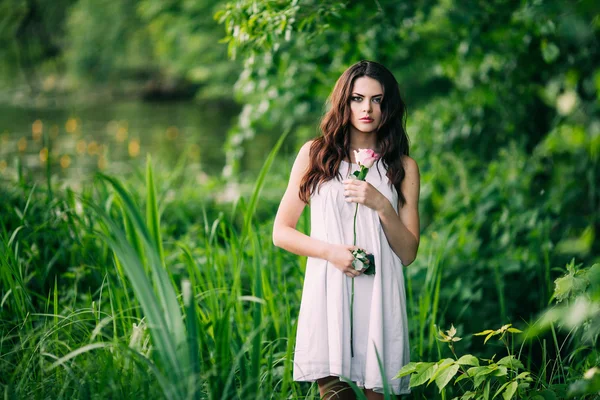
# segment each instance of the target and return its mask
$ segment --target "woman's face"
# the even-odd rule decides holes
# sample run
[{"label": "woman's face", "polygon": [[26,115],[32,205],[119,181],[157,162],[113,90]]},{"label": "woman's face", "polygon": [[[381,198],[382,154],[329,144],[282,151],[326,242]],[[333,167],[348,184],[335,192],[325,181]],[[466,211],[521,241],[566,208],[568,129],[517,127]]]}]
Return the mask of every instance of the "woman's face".
[{"label": "woman's face", "polygon": [[364,76],[355,80],[350,98],[351,114],[350,120],[353,130],[363,133],[375,132],[379,126],[382,118],[381,107],[381,103],[383,99],[383,90],[382,86],[378,80]]}]

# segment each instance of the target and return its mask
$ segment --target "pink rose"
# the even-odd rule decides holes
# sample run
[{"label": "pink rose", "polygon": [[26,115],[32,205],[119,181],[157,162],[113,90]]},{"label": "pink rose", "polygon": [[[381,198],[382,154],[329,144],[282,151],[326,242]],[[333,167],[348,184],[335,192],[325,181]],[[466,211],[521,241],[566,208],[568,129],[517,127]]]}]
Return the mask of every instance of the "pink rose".
[{"label": "pink rose", "polygon": [[373,150],[369,149],[358,149],[358,151],[354,150],[356,162],[360,165],[366,168],[371,168],[375,161],[380,158],[380,155],[376,154]]}]

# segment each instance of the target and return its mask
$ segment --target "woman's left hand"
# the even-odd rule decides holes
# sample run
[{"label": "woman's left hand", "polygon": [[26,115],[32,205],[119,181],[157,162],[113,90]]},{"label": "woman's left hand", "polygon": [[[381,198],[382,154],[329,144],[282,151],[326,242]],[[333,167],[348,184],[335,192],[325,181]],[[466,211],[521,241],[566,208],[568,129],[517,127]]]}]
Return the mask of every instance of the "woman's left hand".
[{"label": "woman's left hand", "polygon": [[382,210],[387,200],[384,195],[380,192],[368,182],[355,179],[346,179],[343,181],[344,187],[345,202],[352,202],[362,204],[376,211]]}]

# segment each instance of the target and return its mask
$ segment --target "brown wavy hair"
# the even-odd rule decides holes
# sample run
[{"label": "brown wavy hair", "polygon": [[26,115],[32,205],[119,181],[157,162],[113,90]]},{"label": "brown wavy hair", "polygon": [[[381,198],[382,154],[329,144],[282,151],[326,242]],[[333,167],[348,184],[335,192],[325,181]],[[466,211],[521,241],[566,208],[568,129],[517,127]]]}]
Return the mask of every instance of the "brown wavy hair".
[{"label": "brown wavy hair", "polygon": [[315,139],[311,145],[309,155],[309,167],[301,182],[299,192],[300,199],[308,204],[311,196],[317,190],[321,184],[337,177],[341,177],[339,170],[341,162],[344,158],[350,159],[350,139],[351,115],[350,100],[354,83],[357,78],[366,76],[378,80],[384,89],[383,98],[381,103],[382,119],[376,133],[377,147],[381,156],[380,160],[387,169],[387,177],[396,189],[402,206],[407,202],[401,191],[401,184],[405,176],[405,171],[402,161],[402,155],[409,156],[409,142],[406,130],[406,105],[401,97],[397,81],[391,72],[382,65],[376,62],[363,60],[349,67],[338,79],[328,101],[329,109],[323,117],[320,125],[321,135]]}]

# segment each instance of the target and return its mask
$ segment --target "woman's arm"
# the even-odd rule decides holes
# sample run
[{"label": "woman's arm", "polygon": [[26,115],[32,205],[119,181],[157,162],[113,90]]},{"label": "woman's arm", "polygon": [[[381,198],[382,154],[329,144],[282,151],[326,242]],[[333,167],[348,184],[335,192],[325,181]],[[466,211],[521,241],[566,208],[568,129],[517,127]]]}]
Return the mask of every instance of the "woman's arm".
[{"label": "woman's arm", "polygon": [[420,223],[418,207],[420,187],[420,176],[417,163],[411,157],[405,156],[403,159],[405,170],[405,177],[401,185],[401,190],[405,197],[406,202],[403,207],[398,201],[398,215],[388,201],[384,202],[384,206],[377,210],[385,234],[392,249],[400,259],[404,266],[411,264],[416,258],[420,240]]},{"label": "woman's arm", "polygon": [[310,146],[312,142],[308,142],[302,146],[292,168],[288,185],[280,204],[273,226],[273,244],[286,250],[298,255],[324,259],[330,262],[347,275],[352,277],[361,274],[352,267],[353,257],[351,251],[356,248],[352,246],[331,244],[311,237],[296,230],[296,224],[306,204],[299,198],[299,189],[302,178],[308,169]]},{"label": "woman's arm", "polygon": [[416,257],[420,238],[420,232],[418,207],[420,184],[419,170],[417,164],[412,158],[405,156],[403,160],[405,171],[405,177],[401,186],[406,202],[403,207],[398,201],[398,214],[384,195],[367,182],[349,179],[344,181],[346,201],[363,204],[377,212],[390,247],[400,259],[405,267],[413,262]]}]

